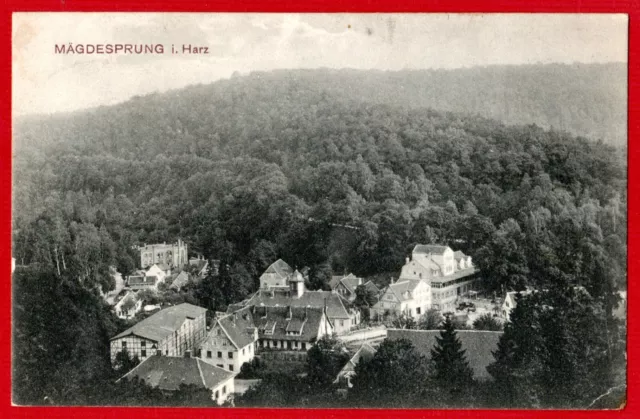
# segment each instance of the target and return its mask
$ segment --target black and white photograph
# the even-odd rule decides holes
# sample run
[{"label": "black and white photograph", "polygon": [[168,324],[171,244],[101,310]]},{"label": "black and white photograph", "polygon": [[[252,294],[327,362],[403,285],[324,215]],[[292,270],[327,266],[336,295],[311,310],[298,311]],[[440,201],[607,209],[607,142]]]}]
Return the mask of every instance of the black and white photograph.
[{"label": "black and white photograph", "polygon": [[627,401],[628,16],[624,14],[302,13],[74,13],[19,12],[12,17],[12,137],[11,398],[14,406],[114,406],[242,408],[523,409],[619,410]]}]

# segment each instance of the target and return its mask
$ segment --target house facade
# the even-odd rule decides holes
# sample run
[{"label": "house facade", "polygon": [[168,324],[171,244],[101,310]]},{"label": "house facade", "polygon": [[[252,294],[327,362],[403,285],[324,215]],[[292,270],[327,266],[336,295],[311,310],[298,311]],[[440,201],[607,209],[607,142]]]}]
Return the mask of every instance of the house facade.
[{"label": "house facade", "polygon": [[373,312],[379,316],[383,316],[393,313],[397,315],[407,315],[417,320],[432,307],[432,295],[431,288],[425,280],[419,279],[404,279],[390,284],[383,292],[378,302],[373,306]]},{"label": "house facade", "polygon": [[349,275],[341,277],[333,277],[329,284],[332,291],[334,291],[348,301],[353,302],[356,298],[356,288],[359,286],[364,286],[369,290],[373,292],[377,295],[379,294],[379,290],[375,284],[371,281],[365,281],[361,278],[357,277],[350,273]]},{"label": "house facade", "polygon": [[137,378],[144,381],[149,386],[160,389],[164,393],[170,393],[179,389],[181,385],[193,385],[211,391],[211,398],[219,405],[224,403],[235,390],[234,381],[235,374],[202,361],[198,358],[194,358],[187,352],[184,357],[162,356],[155,355],[147,358],[119,380]]},{"label": "house facade", "polygon": [[257,347],[258,337],[258,329],[254,323],[251,308],[247,307],[217,319],[209,332],[207,337],[200,347],[200,357],[203,361],[232,372],[239,372],[243,364],[250,361],[254,358]]},{"label": "house facade", "polygon": [[333,327],[323,308],[303,307],[282,307],[252,306],[254,321],[258,330],[258,350],[273,350],[306,351],[324,336],[333,335]]},{"label": "house facade", "polygon": [[501,312],[502,316],[506,321],[510,321],[510,315],[512,311],[517,305],[517,295],[519,294],[523,296],[531,294],[534,291],[530,290],[523,291],[510,291],[506,293],[502,307],[502,311]]},{"label": "house facade", "polygon": [[454,310],[457,299],[472,289],[477,278],[477,271],[472,262],[471,258],[460,251],[454,252],[449,246],[433,245],[423,245],[419,244],[413,248],[411,259],[407,258],[405,264],[402,268],[399,281],[406,280],[425,280],[430,284],[432,296],[431,301],[433,308],[445,311]]},{"label": "house facade", "polygon": [[166,308],[139,322],[132,327],[111,338],[110,343],[110,353],[112,362],[114,362],[118,353],[126,350],[131,358],[136,357],[142,360],[154,355],[175,356],[181,356],[187,351],[196,351],[206,336],[206,309],[186,303],[171,307]]},{"label": "house facade", "polygon": [[143,301],[139,298],[135,292],[129,291],[117,302],[113,308],[116,314],[119,318],[127,320],[133,318],[136,314],[142,310]]},{"label": "house facade", "polygon": [[295,271],[285,262],[281,259],[279,259],[271,264],[260,277],[260,289],[266,289],[277,288],[286,289],[290,288],[289,282]]},{"label": "house facade", "polygon": [[179,239],[176,243],[170,244],[165,243],[159,244],[144,245],[138,248],[140,252],[140,263],[142,268],[147,268],[154,264],[164,264],[170,267],[175,268],[182,267],[188,264],[188,253],[187,244]]}]

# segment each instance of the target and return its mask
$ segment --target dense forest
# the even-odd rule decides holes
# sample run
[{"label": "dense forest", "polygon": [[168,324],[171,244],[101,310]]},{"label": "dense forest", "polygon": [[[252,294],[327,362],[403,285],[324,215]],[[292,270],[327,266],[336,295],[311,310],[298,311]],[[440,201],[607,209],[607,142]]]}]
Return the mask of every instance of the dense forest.
[{"label": "dense forest", "polygon": [[[397,273],[415,243],[443,243],[472,256],[489,290],[582,285],[609,316],[616,303],[615,292],[626,288],[627,197],[626,148],[613,146],[624,133],[626,100],[612,84],[624,75],[623,65],[534,66],[445,71],[367,72],[318,70],[257,73],[166,93],[134,98],[122,104],[63,115],[28,117],[16,121],[14,128],[13,192],[13,255],[19,264],[47,274],[53,291],[38,295],[39,299],[56,298],[62,287],[107,291],[113,287],[112,265],[126,276],[138,263],[133,245],[184,239],[192,252],[221,260],[227,288],[232,294],[215,301],[234,302],[256,288],[258,275],[279,256],[295,267],[310,267],[311,288],[324,288],[331,273],[351,272],[384,282]],[[112,320],[96,315],[102,325],[90,341],[100,344],[114,327]],[[476,114],[499,117],[508,122],[539,123],[511,126]],[[588,138],[543,126],[553,126],[592,135]],[[24,351],[34,350],[26,337]],[[33,282],[24,277],[25,290]]]}]

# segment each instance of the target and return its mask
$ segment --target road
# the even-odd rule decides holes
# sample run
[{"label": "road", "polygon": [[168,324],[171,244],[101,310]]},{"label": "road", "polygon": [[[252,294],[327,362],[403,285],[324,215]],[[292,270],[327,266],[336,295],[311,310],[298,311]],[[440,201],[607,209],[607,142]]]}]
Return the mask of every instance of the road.
[{"label": "road", "polygon": [[116,284],[115,289],[111,291],[105,295],[105,300],[106,300],[108,304],[113,305],[115,301],[114,301],[116,296],[117,296],[124,287],[124,280],[119,272],[116,271],[114,275],[113,274]]}]

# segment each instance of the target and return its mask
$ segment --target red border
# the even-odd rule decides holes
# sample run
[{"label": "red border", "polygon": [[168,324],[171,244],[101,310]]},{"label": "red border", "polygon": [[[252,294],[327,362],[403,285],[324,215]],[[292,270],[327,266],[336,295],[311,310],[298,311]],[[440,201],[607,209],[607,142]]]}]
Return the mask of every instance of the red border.
[{"label": "red border", "polygon": [[[316,417],[348,418],[355,414],[381,418],[389,416],[405,418],[440,417],[451,415],[458,417],[483,417],[502,418],[563,416],[567,418],[581,417],[602,418],[618,416],[627,417],[640,417],[638,395],[640,372],[635,360],[639,347],[635,319],[640,310],[632,303],[628,313],[628,400],[626,408],[620,411],[519,411],[481,410],[477,411],[449,410],[408,410],[386,411],[382,410],[288,409],[123,408],[24,408],[11,406],[11,368],[10,324],[11,290],[9,268],[11,241],[11,159],[11,13],[15,11],[108,11],[113,12],[136,11],[207,12],[418,12],[482,12],[629,13],[629,140],[640,133],[640,109],[633,101],[640,92],[640,67],[638,60],[640,33],[640,5],[639,1],[593,0],[556,0],[552,1],[502,0],[485,0],[481,2],[470,0],[435,0],[428,2],[405,0],[332,0],[323,2],[316,0],[228,0],[206,1],[154,0],[142,2],[103,0],[81,1],[75,0],[46,0],[24,1],[5,0],[0,7],[0,32],[1,36],[0,81],[0,184],[7,185],[0,197],[0,234],[5,250],[0,257],[0,266],[4,266],[4,280],[0,282],[0,297],[2,301],[2,320],[0,324],[0,346],[1,388],[0,417],[38,418],[43,417],[84,417],[88,416],[116,418],[135,416],[180,418],[187,416],[194,418],[214,415],[218,417],[252,417],[258,415],[287,418]],[[640,155],[640,148],[629,141],[629,238],[628,257],[629,299],[635,300],[636,290],[633,279],[640,268],[636,240],[640,234],[638,227],[638,184],[638,170],[633,164],[633,157]]]}]

